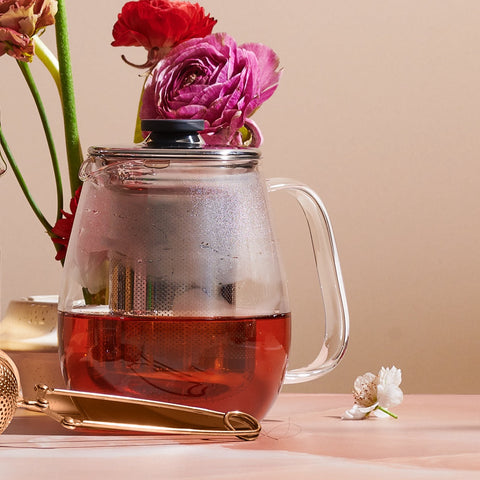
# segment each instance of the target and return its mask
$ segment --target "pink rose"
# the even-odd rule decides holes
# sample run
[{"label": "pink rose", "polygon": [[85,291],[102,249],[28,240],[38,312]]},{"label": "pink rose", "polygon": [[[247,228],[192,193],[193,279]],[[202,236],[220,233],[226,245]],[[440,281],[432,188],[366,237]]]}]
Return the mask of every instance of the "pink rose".
[{"label": "pink rose", "polygon": [[194,39],[184,42],[176,47],[155,67],[146,83],[140,115],[142,119],[204,119],[206,127],[202,134],[207,144],[214,145],[242,145],[242,137],[238,129],[245,127],[253,134],[251,146],[258,146],[261,142],[261,135],[254,122],[249,118],[257,108],[273,94],[278,85],[280,75],[278,57],[271,49],[263,45],[251,43],[237,46],[233,38],[224,33],[210,35],[202,39]]},{"label": "pink rose", "polygon": [[21,61],[31,61],[34,50],[32,37],[45,27],[54,23],[57,10],[57,0],[0,0],[0,56],[6,53]]}]

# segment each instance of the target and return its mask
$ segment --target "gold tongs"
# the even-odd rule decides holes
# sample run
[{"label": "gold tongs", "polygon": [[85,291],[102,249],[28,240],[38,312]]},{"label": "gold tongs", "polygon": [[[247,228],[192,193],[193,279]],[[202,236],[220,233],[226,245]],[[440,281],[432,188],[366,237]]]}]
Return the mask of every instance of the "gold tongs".
[{"label": "gold tongs", "polygon": [[243,440],[253,440],[257,438],[261,429],[259,422],[253,417],[243,412],[233,411],[225,413],[199,408],[142,399],[58,389],[52,389],[45,385],[36,385],[37,399],[33,401],[19,400],[17,407],[46,414],[68,429],[94,429],[178,435],[194,435],[202,437],[236,437]]},{"label": "gold tongs", "polygon": [[17,407],[47,415],[69,429],[98,429],[106,431],[121,431],[179,435],[194,435],[202,437],[236,437],[243,440],[255,440],[259,435],[261,426],[255,418],[243,412],[233,411],[225,413],[194,407],[135,398],[51,388],[45,385],[36,385],[37,399],[32,401],[23,400],[18,369],[8,355],[0,349],[0,434],[7,428],[13,418]]}]

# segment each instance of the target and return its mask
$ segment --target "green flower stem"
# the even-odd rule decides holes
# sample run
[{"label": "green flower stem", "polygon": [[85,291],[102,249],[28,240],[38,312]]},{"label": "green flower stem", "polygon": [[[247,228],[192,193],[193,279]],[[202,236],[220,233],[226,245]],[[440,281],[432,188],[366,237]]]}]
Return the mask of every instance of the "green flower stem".
[{"label": "green flower stem", "polygon": [[45,66],[51,75],[57,87],[60,97],[62,96],[61,85],[59,70],[59,63],[57,59],[53,53],[38,36],[34,36],[35,54]]},{"label": "green flower stem", "polygon": [[139,143],[143,141],[144,140],[141,127],[141,120],[139,114],[141,106],[141,102],[139,105],[135,127],[134,138],[134,143]]},{"label": "green flower stem", "polygon": [[52,235],[52,227],[46,219],[36,204],[32,197],[10,150],[2,131],[0,126],[0,145],[13,172],[28,202],[34,213],[37,217],[46,230],[49,235]]},{"label": "green flower stem", "polygon": [[377,409],[396,419],[398,419],[398,416],[384,408],[379,406],[377,406],[376,409]]},{"label": "green flower stem", "polygon": [[61,85],[63,113],[64,119],[65,138],[68,162],[70,185],[72,197],[81,183],[78,174],[83,158],[79,139],[74,92],[68,35],[67,22],[65,7],[65,0],[58,0],[58,9],[55,26],[56,30],[57,54],[59,61],[59,66]]},{"label": "green flower stem", "polygon": [[142,101],[146,82],[148,80],[149,74],[144,77],[146,78],[145,79],[142,88],[138,106],[136,121],[134,136],[134,143],[139,143],[143,141],[144,139],[142,132],[141,125],[140,113],[142,105]]},{"label": "green flower stem", "polygon": [[61,211],[63,207],[63,192],[60,168],[59,167],[58,159],[52,134],[41,98],[28,65],[26,62],[18,61],[17,62],[28,85],[33,97],[38,110],[47,141],[48,146],[51,158],[55,181],[57,194],[57,219],[61,217]]}]

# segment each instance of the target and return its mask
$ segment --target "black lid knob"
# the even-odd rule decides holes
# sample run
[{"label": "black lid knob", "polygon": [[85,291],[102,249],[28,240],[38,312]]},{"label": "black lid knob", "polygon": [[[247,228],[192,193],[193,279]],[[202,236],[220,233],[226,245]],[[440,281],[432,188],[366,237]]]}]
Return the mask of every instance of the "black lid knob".
[{"label": "black lid knob", "polygon": [[202,140],[198,133],[204,130],[205,126],[205,120],[167,119],[146,119],[141,121],[141,129],[145,132],[150,132],[147,141],[147,146],[154,148],[197,148],[203,145]]}]

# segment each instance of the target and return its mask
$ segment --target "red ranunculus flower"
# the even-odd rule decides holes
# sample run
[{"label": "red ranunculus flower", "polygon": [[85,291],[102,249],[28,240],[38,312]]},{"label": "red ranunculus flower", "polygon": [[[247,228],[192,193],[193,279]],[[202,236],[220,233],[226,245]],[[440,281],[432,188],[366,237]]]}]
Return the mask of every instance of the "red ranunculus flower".
[{"label": "red ranunculus flower", "polygon": [[204,9],[197,3],[193,4],[187,1],[153,0],[139,0],[127,2],[122,9],[113,28],[113,46],[142,46],[149,51],[147,63],[139,67],[143,68],[154,66],[174,46],[188,39],[203,37],[210,34],[217,21],[205,13]]},{"label": "red ranunculus flower", "polygon": [[74,197],[70,200],[70,207],[71,213],[62,210],[63,218],[58,219],[52,230],[55,236],[51,240],[56,244],[62,245],[59,249],[55,258],[57,260],[64,260],[66,255],[75,216],[82,187],[80,186],[75,193]]}]

